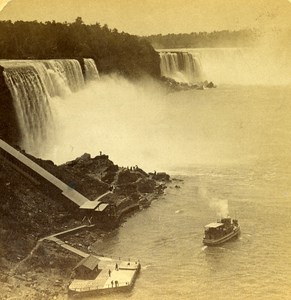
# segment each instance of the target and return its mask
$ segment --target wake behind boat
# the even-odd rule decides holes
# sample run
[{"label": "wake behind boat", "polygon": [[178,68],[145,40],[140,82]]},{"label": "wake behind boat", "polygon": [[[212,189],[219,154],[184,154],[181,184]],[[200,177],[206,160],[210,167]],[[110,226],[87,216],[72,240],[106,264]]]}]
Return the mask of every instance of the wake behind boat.
[{"label": "wake behind boat", "polygon": [[214,246],[219,245],[235,237],[237,237],[240,232],[240,227],[238,223],[238,220],[234,219],[233,220],[229,217],[225,218],[222,218],[219,222],[211,223],[205,226],[205,235],[203,239],[203,243],[208,246]]}]

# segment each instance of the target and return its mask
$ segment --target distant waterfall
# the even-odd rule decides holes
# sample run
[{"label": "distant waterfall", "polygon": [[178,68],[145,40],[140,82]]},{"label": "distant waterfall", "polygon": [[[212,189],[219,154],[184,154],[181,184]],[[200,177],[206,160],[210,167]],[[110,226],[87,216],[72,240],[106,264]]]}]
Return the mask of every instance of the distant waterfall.
[{"label": "distant waterfall", "polygon": [[[53,115],[51,111],[51,99],[54,97],[63,97],[73,92],[77,92],[84,87],[84,79],[81,67],[77,60],[69,59],[64,60],[39,60],[35,61],[29,60],[7,60],[0,61],[0,63],[4,68],[3,74],[7,85],[11,92],[13,99],[18,121],[20,126],[22,139],[21,143],[21,147],[31,153],[36,155],[40,154],[43,142],[53,137],[54,129],[54,124]],[[89,62],[92,68],[92,62]]]},{"label": "distant waterfall", "polygon": [[86,79],[87,80],[91,80],[100,79],[98,71],[95,63],[93,59],[89,58],[84,58],[85,75]]},{"label": "distant waterfall", "polygon": [[171,78],[178,82],[180,82],[192,84],[197,82],[201,80],[201,75],[202,75],[200,63],[199,58],[192,54],[193,53],[178,51],[174,52],[170,51],[163,51],[159,52],[160,58],[160,62],[161,74],[166,77]]},{"label": "distant waterfall", "polygon": [[161,71],[162,75],[173,79],[179,82],[194,83],[198,81],[203,81],[207,80],[219,85],[224,84],[254,85],[261,84],[290,84],[290,71],[291,67],[289,61],[289,53],[280,49],[273,51],[272,47],[268,48],[196,48],[159,50]]}]

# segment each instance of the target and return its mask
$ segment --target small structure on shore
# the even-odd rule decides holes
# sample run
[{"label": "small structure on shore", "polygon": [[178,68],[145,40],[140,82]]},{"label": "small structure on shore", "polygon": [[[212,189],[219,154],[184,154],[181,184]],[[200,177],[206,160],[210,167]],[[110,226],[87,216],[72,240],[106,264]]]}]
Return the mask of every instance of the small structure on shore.
[{"label": "small structure on shore", "polygon": [[[95,296],[99,294],[104,294],[119,291],[127,291],[132,288],[139,273],[141,268],[140,262],[137,259],[136,261],[115,259],[92,255],[90,255],[82,260],[75,268],[75,270],[79,270],[83,275],[83,272],[92,274],[91,279],[79,278],[75,278],[71,283],[69,287],[69,295],[82,297],[91,296]],[[93,277],[94,269],[97,274]],[[93,268],[98,265],[99,269]]]},{"label": "small structure on shore", "polygon": [[100,271],[98,267],[98,265],[100,261],[101,260],[97,257],[93,255],[89,255],[81,260],[74,269],[75,276],[74,276],[76,279],[89,280],[95,279],[98,274]]}]

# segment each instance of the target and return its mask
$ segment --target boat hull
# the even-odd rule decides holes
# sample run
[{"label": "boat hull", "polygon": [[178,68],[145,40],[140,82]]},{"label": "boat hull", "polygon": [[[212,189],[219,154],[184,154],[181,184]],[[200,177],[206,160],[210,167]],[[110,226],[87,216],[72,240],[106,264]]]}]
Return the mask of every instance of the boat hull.
[{"label": "boat hull", "polygon": [[215,246],[220,245],[238,236],[240,232],[240,227],[237,227],[230,233],[218,239],[203,239],[203,244],[209,246]]}]

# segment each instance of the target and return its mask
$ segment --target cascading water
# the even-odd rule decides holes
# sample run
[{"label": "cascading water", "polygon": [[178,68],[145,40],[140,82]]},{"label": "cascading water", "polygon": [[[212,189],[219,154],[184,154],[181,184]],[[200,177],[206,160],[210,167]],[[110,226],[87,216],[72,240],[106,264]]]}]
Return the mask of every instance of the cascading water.
[{"label": "cascading water", "polygon": [[169,51],[161,51],[159,52],[161,61],[160,62],[161,74],[166,77],[171,78],[178,82],[181,82],[191,84],[196,83],[202,80],[202,75],[199,57],[197,57],[191,53],[187,52],[177,51],[173,52]]},{"label": "cascading water", "polygon": [[84,58],[85,76],[87,81],[91,80],[100,79],[98,71],[95,63],[93,59],[89,58]]},{"label": "cascading water", "polygon": [[[7,85],[11,92],[21,132],[21,147],[30,153],[39,156],[41,156],[43,146],[45,141],[53,138],[54,134],[54,123],[51,105],[52,98],[57,97],[63,97],[73,92],[79,91],[84,85],[84,79],[81,67],[77,60],[68,59],[66,60],[40,60],[36,61],[28,60],[17,60],[1,61],[0,63],[4,68],[3,74]],[[91,69],[93,69],[92,65],[95,61],[90,61]]]},{"label": "cascading water", "polygon": [[206,80],[212,81],[216,84],[260,85],[265,84],[290,84],[290,66],[287,52],[278,50],[274,51],[270,49],[252,48],[191,48],[187,49],[159,50],[161,61],[160,63],[162,75],[173,79],[179,82],[193,83]]},{"label": "cascading water", "polygon": [[[73,92],[80,90],[84,85],[84,78],[82,74],[82,70],[80,65],[77,60],[69,59],[64,60],[50,60],[42,61],[45,65],[49,72],[54,82],[54,85],[58,86],[58,82],[63,86],[65,86]],[[58,95],[60,94],[55,94]]]},{"label": "cascading water", "polygon": [[31,65],[25,66],[18,65],[5,69],[4,74],[7,85],[11,92],[14,102],[14,106],[17,114],[17,118],[21,129],[22,138],[21,145],[26,151],[32,151],[31,147],[36,149],[40,149],[42,142],[48,138],[49,133],[48,129],[53,125],[51,111],[49,103],[49,99],[50,97],[44,84],[35,67]]}]

